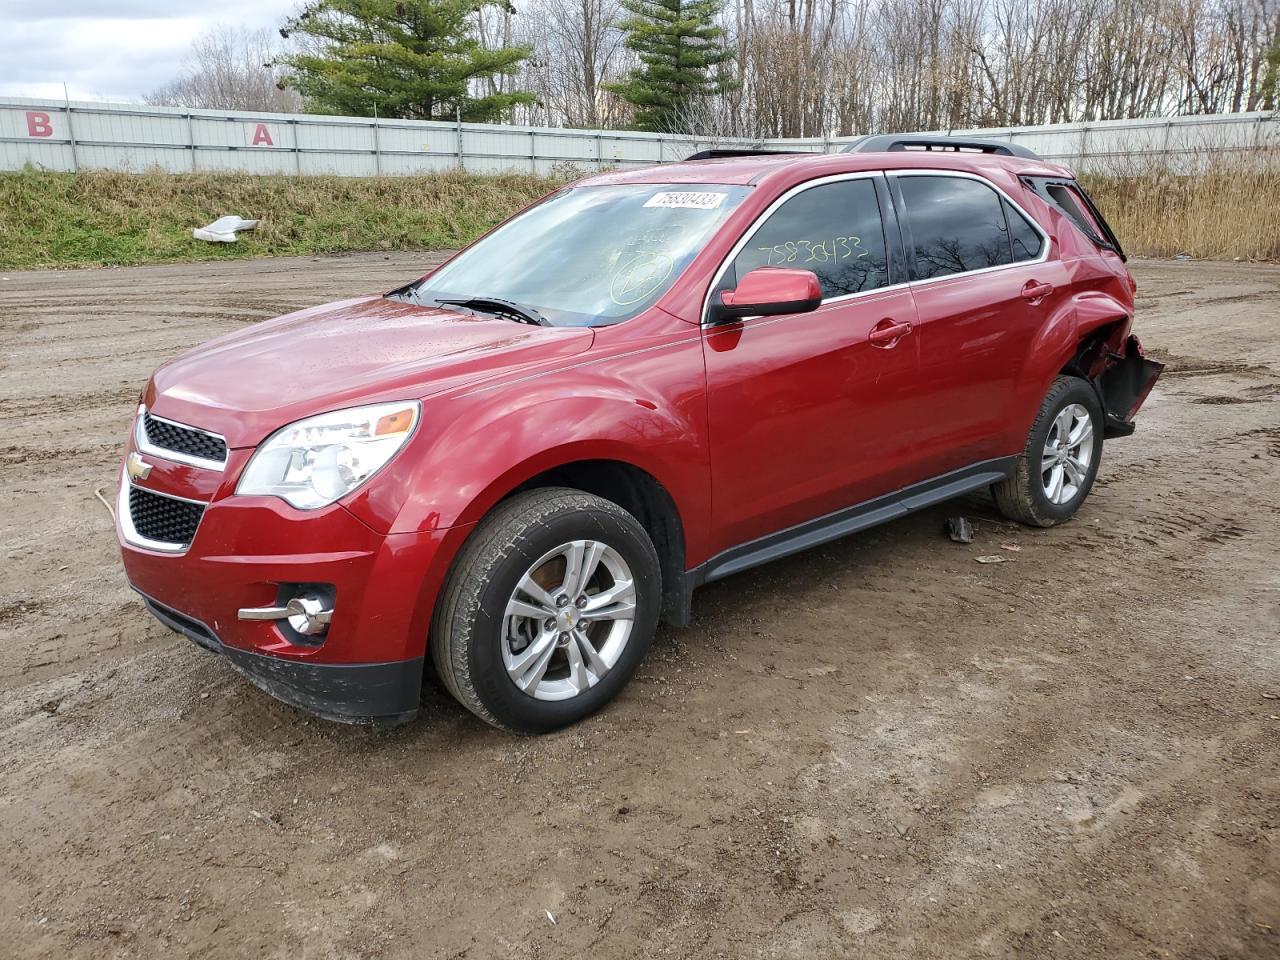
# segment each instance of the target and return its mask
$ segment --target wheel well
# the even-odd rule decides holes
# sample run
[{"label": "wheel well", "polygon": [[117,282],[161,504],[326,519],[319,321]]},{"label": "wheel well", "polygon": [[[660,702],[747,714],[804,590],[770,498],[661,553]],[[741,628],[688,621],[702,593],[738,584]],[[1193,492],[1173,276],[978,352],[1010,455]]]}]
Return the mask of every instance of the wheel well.
[{"label": "wheel well", "polygon": [[512,490],[508,496],[532,489],[555,486],[572,487],[613,502],[633,515],[645,529],[655,546],[661,567],[663,587],[662,618],[673,625],[686,626],[689,617],[687,592],[685,588],[685,543],[682,523],[673,499],[659,481],[646,471],[627,463],[609,460],[589,460],[561,465],[531,478]]}]

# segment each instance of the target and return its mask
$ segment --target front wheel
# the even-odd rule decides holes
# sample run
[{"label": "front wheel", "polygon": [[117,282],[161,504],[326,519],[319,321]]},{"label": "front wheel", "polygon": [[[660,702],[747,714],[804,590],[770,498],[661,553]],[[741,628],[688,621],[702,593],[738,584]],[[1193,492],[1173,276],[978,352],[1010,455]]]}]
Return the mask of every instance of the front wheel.
[{"label": "front wheel", "polygon": [[1075,514],[1089,493],[1099,468],[1103,441],[1103,414],[1094,390],[1088,382],[1077,377],[1061,376],[1054,381],[1044,400],[1011,476],[991,488],[997,505],[1005,517],[1029,525],[1047,527],[1064,522]]},{"label": "front wheel", "polygon": [[643,526],[630,514],[610,501],[568,488],[544,488],[518,494],[501,504],[481,522],[456,560],[437,609],[430,641],[435,668],[448,690],[467,708],[494,726],[525,734],[545,732],[582,719],[610,701],[630,678],[654,636],[660,607],[661,575],[656,551]]}]

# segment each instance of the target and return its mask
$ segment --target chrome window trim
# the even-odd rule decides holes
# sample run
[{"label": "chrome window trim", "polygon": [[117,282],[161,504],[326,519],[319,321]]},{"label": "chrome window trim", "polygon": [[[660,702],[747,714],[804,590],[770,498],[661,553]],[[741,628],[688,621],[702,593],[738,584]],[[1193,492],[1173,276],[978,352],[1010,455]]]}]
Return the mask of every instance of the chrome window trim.
[{"label": "chrome window trim", "polygon": [[[820,306],[848,301],[881,293],[949,280],[1042,263],[1048,260],[1051,247],[1051,237],[1034,218],[1001,187],[985,177],[965,172],[937,169],[909,169],[905,170],[879,170],[830,175],[799,184],[782,194],[754,220],[718,267],[704,297],[700,322],[703,327],[711,326],[707,320],[712,295],[733,261],[773,213],[784,203],[806,190],[832,183],[883,176],[890,178],[912,176],[952,177],[977,181],[993,190],[1029,222],[1042,240],[1040,253],[1036,258],[935,277],[889,284],[869,290],[823,299]],[[914,257],[914,244],[911,249],[904,251],[909,268]],[[906,219],[906,210],[896,212],[901,225]],[[746,317],[744,322],[760,318]],[[881,210],[882,230],[884,214]]]},{"label": "chrome window trim", "polygon": [[[226,461],[216,461],[157,446],[151,443],[146,434],[144,419],[148,412],[144,404],[140,404],[136,413],[134,429],[134,442],[138,451],[162,459],[204,469],[223,472],[226,466]],[[221,441],[226,449],[230,450],[225,437],[219,434],[150,413],[151,418],[175,427],[201,434]]]},{"label": "chrome window trim", "polygon": [[[991,189],[1026,219],[1041,238],[1041,250],[1036,258],[1016,261],[1010,263],[910,281],[910,285],[923,285],[956,278],[986,274],[996,271],[1042,263],[1048,260],[1051,247],[1051,237],[1030,214],[998,185],[984,177],[966,172],[937,170],[913,169],[909,170],[886,171],[889,178],[929,176],[973,180]],[[899,219],[904,223],[904,235],[911,229],[906,222],[907,214],[906,210],[899,212]],[[914,240],[907,252],[910,264],[914,264]]]},{"label": "chrome window trim", "polygon": [[116,512],[125,541],[131,545],[152,551],[170,554],[184,554],[190,547],[204,517],[202,513],[190,540],[184,544],[177,544],[149,539],[139,534],[133,524],[129,502],[128,491],[134,487],[153,495],[199,505],[207,510],[208,502],[186,498],[160,492],[134,483],[125,471],[122,471],[117,497]]}]

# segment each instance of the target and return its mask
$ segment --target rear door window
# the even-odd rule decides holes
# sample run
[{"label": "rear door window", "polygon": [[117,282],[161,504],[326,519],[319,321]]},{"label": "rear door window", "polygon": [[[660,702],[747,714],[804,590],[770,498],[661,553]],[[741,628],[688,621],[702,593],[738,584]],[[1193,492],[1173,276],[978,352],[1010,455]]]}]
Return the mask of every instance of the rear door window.
[{"label": "rear door window", "polygon": [[897,176],[905,208],[905,222],[912,249],[916,279],[927,279],[1003,265],[1014,261],[1002,198],[994,189],[976,180],[956,176]]},{"label": "rear door window", "polygon": [[733,262],[731,284],[755,267],[768,266],[807,269],[817,274],[825,299],[868,291],[888,284],[883,224],[873,181],[869,177],[817,185],[793,196],[772,213],[751,236]]}]

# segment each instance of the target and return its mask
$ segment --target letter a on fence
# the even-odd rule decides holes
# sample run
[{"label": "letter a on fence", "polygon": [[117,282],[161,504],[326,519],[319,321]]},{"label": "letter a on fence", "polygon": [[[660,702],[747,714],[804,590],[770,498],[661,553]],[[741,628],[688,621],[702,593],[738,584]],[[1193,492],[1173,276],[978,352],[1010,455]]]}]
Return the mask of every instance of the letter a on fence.
[{"label": "letter a on fence", "polygon": [[25,113],[28,132],[29,137],[45,138],[53,136],[53,131],[50,114],[43,112],[29,111]]},{"label": "letter a on fence", "polygon": [[266,123],[258,123],[254,132],[251,145],[256,146],[264,143],[270,146],[275,146]]}]

